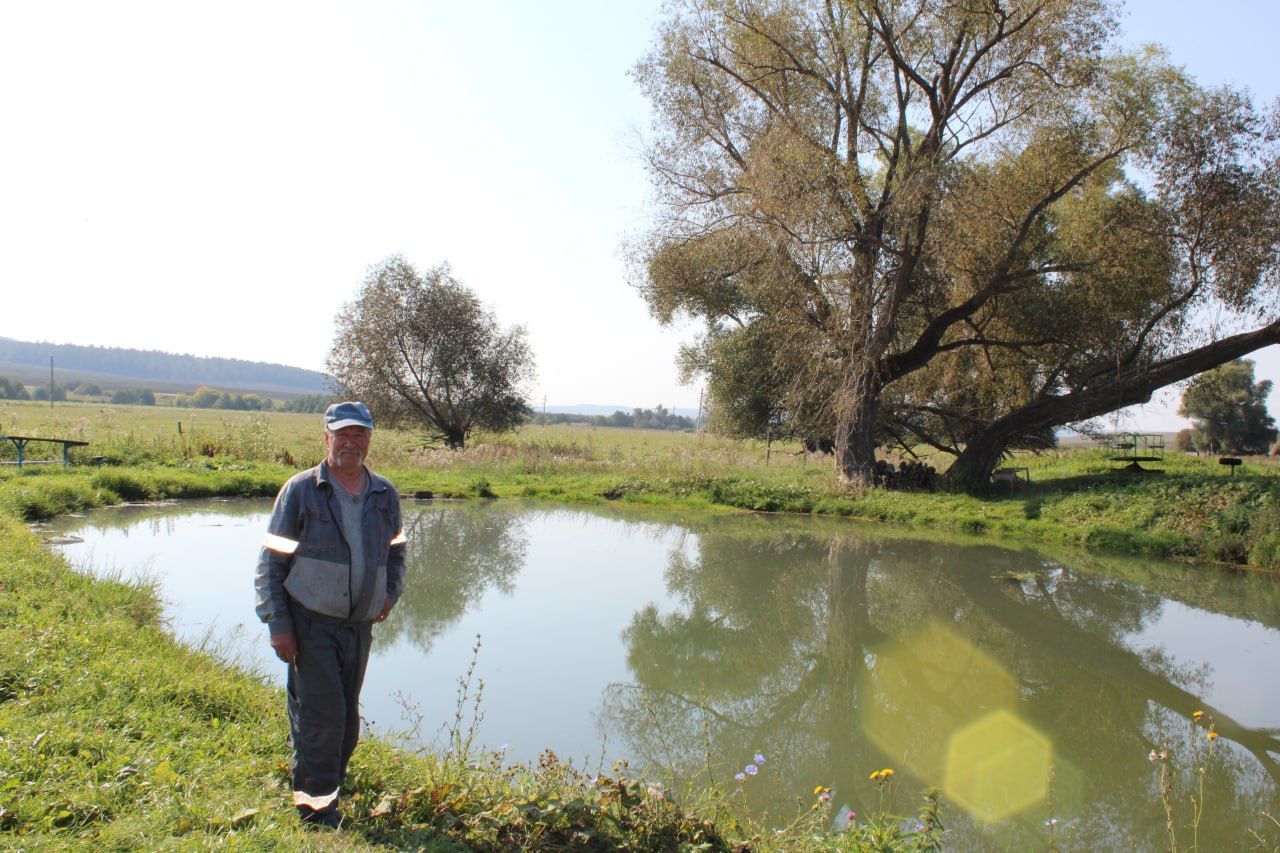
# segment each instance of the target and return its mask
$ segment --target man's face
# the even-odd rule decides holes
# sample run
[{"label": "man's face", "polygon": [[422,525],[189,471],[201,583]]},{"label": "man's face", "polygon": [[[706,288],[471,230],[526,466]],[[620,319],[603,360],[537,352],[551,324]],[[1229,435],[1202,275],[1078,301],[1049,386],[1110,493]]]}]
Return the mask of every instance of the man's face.
[{"label": "man's face", "polygon": [[346,471],[354,471],[360,468],[367,457],[371,440],[372,430],[361,426],[348,426],[334,432],[325,431],[325,441],[330,466]]}]

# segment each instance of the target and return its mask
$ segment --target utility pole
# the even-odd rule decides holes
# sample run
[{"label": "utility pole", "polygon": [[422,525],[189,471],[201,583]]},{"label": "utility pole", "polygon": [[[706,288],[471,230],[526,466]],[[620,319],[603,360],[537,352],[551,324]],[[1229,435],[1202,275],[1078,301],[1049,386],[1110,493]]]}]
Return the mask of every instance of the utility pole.
[{"label": "utility pole", "polygon": [[51,411],[54,407],[54,392],[55,388],[54,375],[54,358],[51,354],[50,359],[50,381],[49,385],[50,403]]}]

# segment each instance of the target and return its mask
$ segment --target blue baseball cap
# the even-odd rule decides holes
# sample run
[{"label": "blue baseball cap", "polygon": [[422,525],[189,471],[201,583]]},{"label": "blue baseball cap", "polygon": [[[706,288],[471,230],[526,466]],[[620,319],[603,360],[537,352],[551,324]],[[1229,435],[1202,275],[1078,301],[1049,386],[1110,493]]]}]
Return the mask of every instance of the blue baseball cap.
[{"label": "blue baseball cap", "polygon": [[328,407],[325,413],[325,429],[331,432],[335,432],[346,427],[359,426],[372,430],[374,426],[372,417],[368,409],[363,403],[354,401],[334,403]]}]

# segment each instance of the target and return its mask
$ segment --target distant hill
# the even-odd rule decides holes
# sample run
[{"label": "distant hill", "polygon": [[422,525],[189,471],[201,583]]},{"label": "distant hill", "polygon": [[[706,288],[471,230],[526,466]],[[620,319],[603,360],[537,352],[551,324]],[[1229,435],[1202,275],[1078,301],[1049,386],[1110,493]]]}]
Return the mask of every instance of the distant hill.
[{"label": "distant hill", "polygon": [[151,387],[155,390],[190,391],[202,385],[243,393],[252,392],[292,396],[328,392],[327,377],[322,373],[285,365],[226,358],[203,357],[150,350],[30,342],[0,337],[0,375],[8,375],[32,383],[47,382],[49,362],[51,355],[60,381],[93,381],[108,387],[132,386]]}]

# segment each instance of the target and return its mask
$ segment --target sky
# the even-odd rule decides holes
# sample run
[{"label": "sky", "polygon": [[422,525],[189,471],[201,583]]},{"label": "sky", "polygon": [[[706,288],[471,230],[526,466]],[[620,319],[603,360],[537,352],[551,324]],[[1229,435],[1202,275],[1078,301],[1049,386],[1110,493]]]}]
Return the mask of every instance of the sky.
[{"label": "sky", "polygon": [[[430,0],[190,2],[0,1],[0,283],[5,297],[0,336],[242,358],[322,369],[339,307],[352,298],[370,265],[397,253],[423,270],[443,262],[507,324],[523,324],[538,362],[532,403],[697,407],[700,387],[679,385],[674,356],[697,326],[659,327],[633,285],[623,246],[644,231],[651,193],[638,151],[648,123],[648,106],[628,72],[650,46],[658,0],[606,4],[581,0],[471,4]],[[1246,86],[1262,103],[1280,96],[1280,73],[1270,57],[1280,37],[1280,8],[1262,0],[1130,2],[1121,18],[1127,44],[1158,42],[1204,84]],[[1140,429],[1177,429],[1175,391],[1131,420]],[[1259,377],[1280,381],[1280,347],[1255,354]],[[1269,407],[1280,415],[1280,387]]]}]

